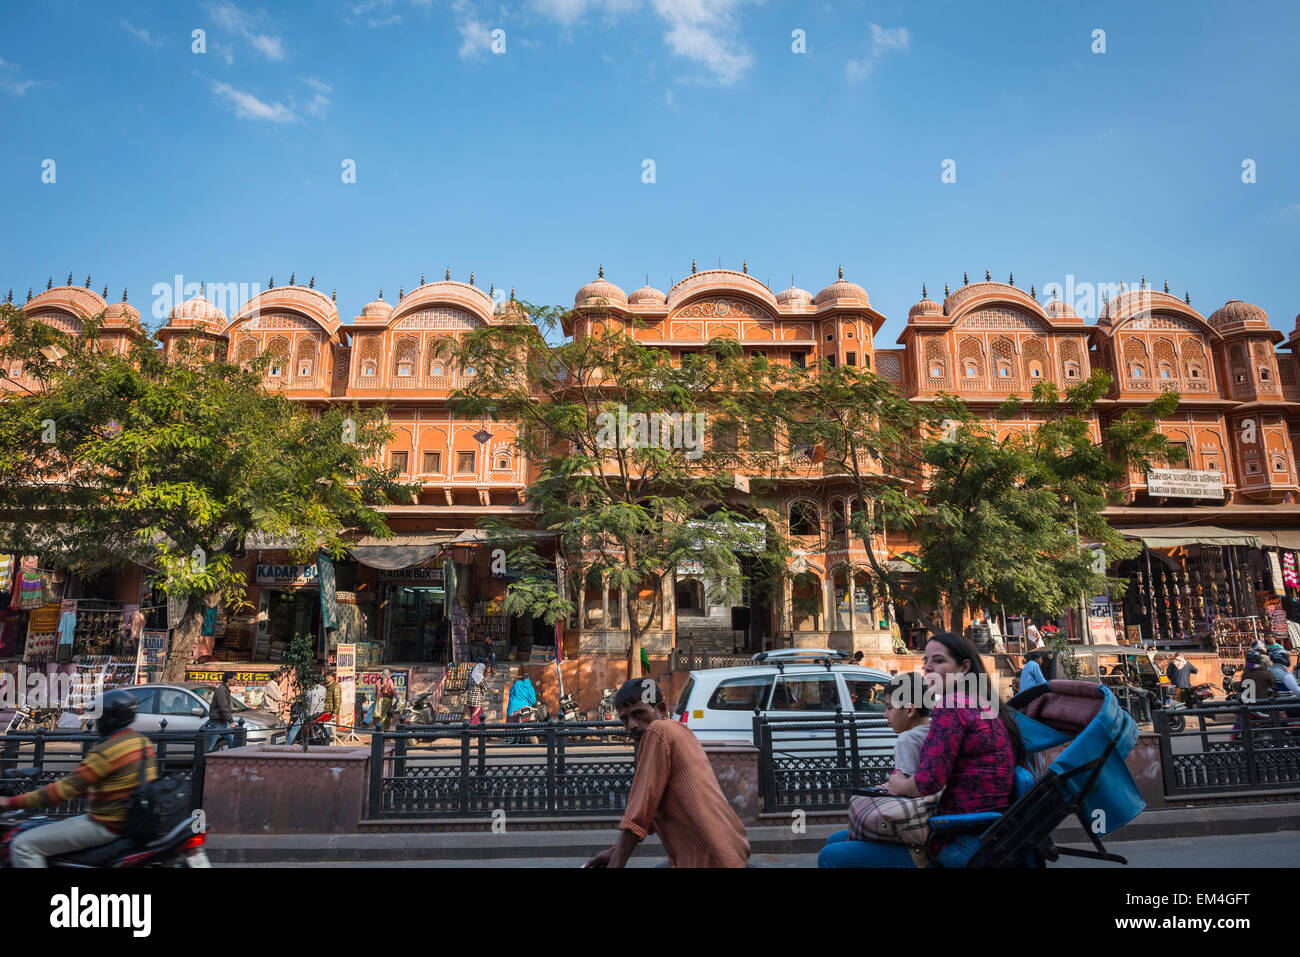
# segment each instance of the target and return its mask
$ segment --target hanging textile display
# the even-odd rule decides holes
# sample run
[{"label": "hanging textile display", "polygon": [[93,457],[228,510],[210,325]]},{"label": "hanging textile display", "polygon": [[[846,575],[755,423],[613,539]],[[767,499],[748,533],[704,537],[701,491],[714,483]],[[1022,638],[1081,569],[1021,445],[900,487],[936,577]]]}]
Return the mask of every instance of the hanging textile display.
[{"label": "hanging textile display", "polygon": [[1297,561],[1295,552],[1286,551],[1283,555],[1283,579],[1286,586],[1295,588],[1300,587],[1300,573],[1297,569]]},{"label": "hanging textile display", "polygon": [[1285,591],[1283,577],[1280,560],[1277,552],[1270,549],[1267,553],[1269,562],[1269,566],[1272,589],[1275,594],[1279,596],[1285,596]]}]

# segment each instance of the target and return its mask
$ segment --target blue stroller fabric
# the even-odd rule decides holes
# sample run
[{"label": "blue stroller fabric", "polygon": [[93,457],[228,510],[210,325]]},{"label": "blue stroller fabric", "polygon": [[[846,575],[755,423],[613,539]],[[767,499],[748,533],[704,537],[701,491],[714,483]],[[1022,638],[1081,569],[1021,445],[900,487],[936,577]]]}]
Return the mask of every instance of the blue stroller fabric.
[{"label": "blue stroller fabric", "polygon": [[[1038,753],[1063,744],[1068,745],[1051,763],[1049,770],[1063,774],[1099,757],[1112,740],[1116,748],[1104,763],[1092,790],[1083,800],[1090,824],[1101,834],[1107,834],[1130,822],[1146,807],[1125,761],[1138,739],[1138,725],[1104,685],[1083,681],[1059,680],[1031,689],[1009,703],[1028,752]],[[1089,775],[1081,774],[1061,785],[1070,797],[1076,796]]]}]

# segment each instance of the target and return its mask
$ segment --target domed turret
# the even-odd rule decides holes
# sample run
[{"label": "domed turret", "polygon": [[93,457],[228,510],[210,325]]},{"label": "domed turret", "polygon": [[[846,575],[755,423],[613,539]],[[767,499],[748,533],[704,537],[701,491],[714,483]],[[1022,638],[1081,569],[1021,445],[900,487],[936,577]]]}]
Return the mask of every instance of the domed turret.
[{"label": "domed turret", "polygon": [[168,325],[174,327],[207,327],[222,331],[229,322],[224,313],[201,294],[174,306],[169,316]]},{"label": "domed turret", "polygon": [[925,286],[923,285],[923,298],[911,307],[908,314],[909,319],[920,317],[943,317],[944,309],[940,303],[930,300]]},{"label": "domed turret", "polygon": [[651,304],[660,305],[666,303],[666,295],[661,291],[653,287],[647,285],[633,291],[627,298],[628,304]]},{"label": "domed turret", "polygon": [[780,304],[795,304],[800,303],[811,304],[813,300],[812,294],[807,290],[793,286],[776,294],[775,299]]},{"label": "domed turret", "polygon": [[841,267],[838,280],[820,291],[813,300],[815,306],[835,302],[839,300],[851,300],[866,304],[868,300],[867,292],[860,286],[843,278],[843,272]]},{"label": "domed turret", "polygon": [[597,279],[584,285],[575,296],[574,306],[584,305],[589,302],[596,304],[603,302],[608,304],[623,305],[628,305],[628,298],[621,288],[603,278],[603,267],[601,265]]},{"label": "domed turret", "polygon": [[1210,314],[1207,321],[1213,327],[1221,331],[1226,327],[1249,328],[1267,328],[1269,324],[1268,314],[1261,307],[1241,300],[1230,300]]}]

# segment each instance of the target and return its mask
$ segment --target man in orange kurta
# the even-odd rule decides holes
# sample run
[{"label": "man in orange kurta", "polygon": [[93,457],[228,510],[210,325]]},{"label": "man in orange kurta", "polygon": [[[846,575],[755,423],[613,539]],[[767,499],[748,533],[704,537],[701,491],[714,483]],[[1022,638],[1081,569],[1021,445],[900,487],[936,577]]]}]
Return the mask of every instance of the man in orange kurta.
[{"label": "man in orange kurta", "polygon": [[657,684],[647,677],[625,682],[613,701],[622,721],[638,745],[637,765],[617,843],[588,861],[589,867],[623,867],[638,843],[651,833],[658,833],[673,867],[746,867],[750,852],[744,826],[721,791],[709,760],[695,735],[685,725],[672,721]]}]

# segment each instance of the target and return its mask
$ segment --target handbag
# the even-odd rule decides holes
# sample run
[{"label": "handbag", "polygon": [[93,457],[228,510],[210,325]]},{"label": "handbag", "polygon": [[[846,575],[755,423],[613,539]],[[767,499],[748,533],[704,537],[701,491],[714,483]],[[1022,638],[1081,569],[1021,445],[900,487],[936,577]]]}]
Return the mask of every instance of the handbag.
[{"label": "handbag", "polygon": [[930,835],[929,820],[937,807],[943,791],[934,794],[920,797],[882,796],[856,796],[851,800],[849,808],[849,839],[854,840],[867,840],[923,847]]},{"label": "handbag", "polygon": [[145,782],[145,751],[142,747],[138,768],[140,782],[132,796],[121,831],[121,836],[146,844],[164,835],[190,816],[191,786],[189,781],[179,776],[169,776]]}]

